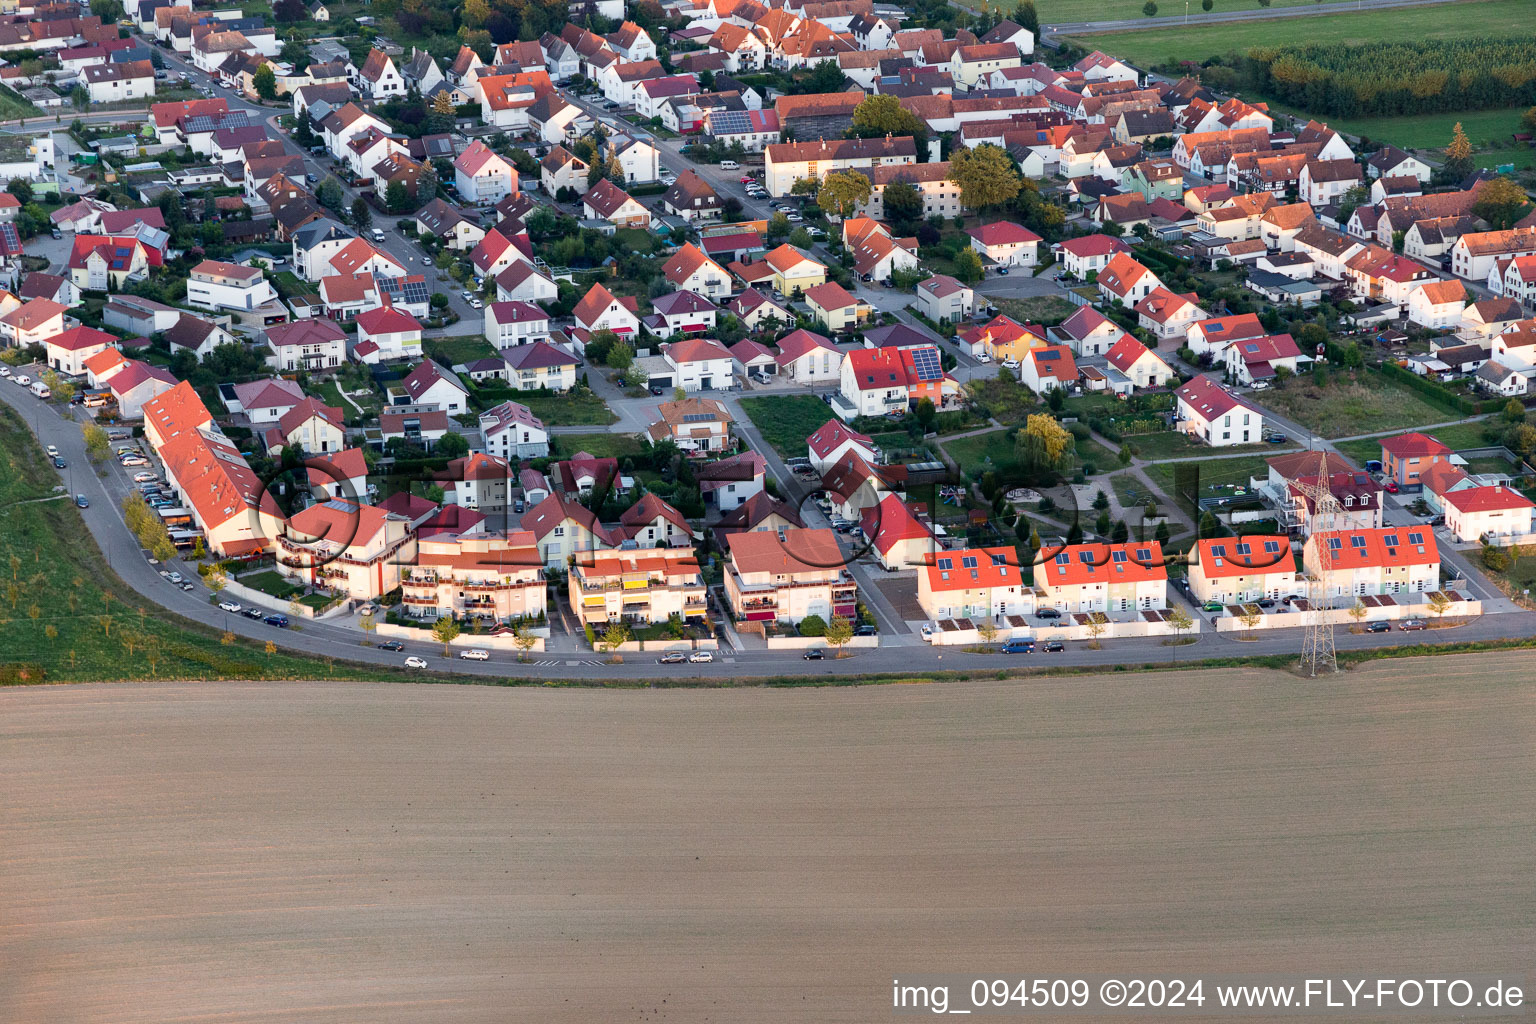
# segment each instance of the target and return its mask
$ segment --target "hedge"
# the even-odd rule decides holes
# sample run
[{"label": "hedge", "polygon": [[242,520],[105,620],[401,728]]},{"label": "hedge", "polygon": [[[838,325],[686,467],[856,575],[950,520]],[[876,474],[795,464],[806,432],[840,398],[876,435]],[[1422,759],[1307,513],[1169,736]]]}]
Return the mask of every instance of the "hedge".
[{"label": "hedge", "polygon": [[1382,364],[1381,370],[1384,376],[1404,385],[1417,393],[1427,401],[1449,412],[1461,415],[1475,415],[1490,411],[1486,403],[1453,393],[1433,381],[1415,374],[1392,362]]}]

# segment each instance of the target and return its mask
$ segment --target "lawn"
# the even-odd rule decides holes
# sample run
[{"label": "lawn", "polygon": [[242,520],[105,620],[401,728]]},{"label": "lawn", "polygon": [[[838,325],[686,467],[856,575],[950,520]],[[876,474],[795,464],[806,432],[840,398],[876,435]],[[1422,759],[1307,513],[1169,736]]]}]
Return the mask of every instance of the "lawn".
[{"label": "lawn", "polygon": [[302,592],[304,588],[295,584],[273,569],[236,578],[238,582],[242,585],[269,595],[282,601]]},{"label": "lawn", "polygon": [[1195,463],[1163,463],[1146,466],[1146,472],[1164,496],[1170,500],[1175,498],[1174,483],[1177,464],[1192,468],[1199,473],[1198,497],[1210,497],[1233,493],[1235,486],[1247,486],[1251,477],[1268,475],[1266,456],[1249,455],[1226,458],[1215,457]]},{"label": "lawn", "polygon": [[1439,422],[1450,417],[1442,410],[1429,404],[1414,392],[1367,370],[1354,376],[1337,374],[1321,389],[1314,386],[1309,376],[1299,377],[1255,397],[1259,403],[1327,438],[1346,437],[1402,429],[1411,429],[1420,424]]},{"label": "lawn", "polygon": [[819,398],[808,395],[745,397],[740,400],[740,404],[762,436],[782,457],[803,457],[806,453],[807,437],[833,417],[828,405]]},{"label": "lawn", "polygon": [[[1040,0],[1036,3],[1041,25],[1095,21],[1140,19],[1145,17],[1142,3],[1137,0]],[[1182,21],[1185,12],[1182,4],[1169,2],[1160,5],[1154,21]],[[1214,13],[1250,6],[1249,4],[1225,3],[1218,0]],[[1273,7],[1297,6],[1314,0],[1273,0]],[[1197,1],[1191,4],[1191,13],[1201,13]],[[1196,25],[1190,25],[1190,31],[1196,30]]]},{"label": "lawn", "polygon": [[[1406,149],[1438,149],[1444,147],[1452,135],[1455,124],[1460,123],[1477,151],[1473,157],[1478,166],[1491,167],[1513,162],[1518,168],[1536,166],[1536,149],[1517,145],[1510,140],[1513,133],[1520,131],[1522,110],[1512,108],[1386,118],[1329,118],[1328,125],[1346,133],[1388,142]],[[1291,110],[1299,116],[1307,116],[1304,111]]]},{"label": "lawn", "polygon": [[6,576],[0,609],[0,680],[10,676],[5,666],[38,665],[52,681],[175,679],[313,678],[318,670],[336,679],[379,678],[380,672],[340,665],[318,667],[315,658],[266,653],[244,638],[222,645],[218,631],[160,609],[129,588],[107,565],[72,503],[65,501],[22,503],[48,495],[58,480],[29,431],[9,407],[0,407],[0,569]]},{"label": "lawn", "polygon": [[603,426],[616,422],[618,418],[608,407],[603,399],[589,391],[571,392],[562,394],[535,392],[522,392],[509,390],[503,395],[499,392],[495,404],[510,399],[526,406],[548,426]]},{"label": "lawn", "polygon": [[[1195,456],[1208,457],[1213,449],[1201,443],[1182,431],[1164,431],[1164,432],[1126,436],[1124,441],[1134,447],[1138,456],[1144,459],[1175,459]],[[1291,450],[1288,446],[1259,443],[1221,449],[1224,453],[1237,454],[1247,452],[1267,451],[1274,453]]]},{"label": "lawn", "polygon": [[645,449],[640,439],[633,435],[616,433],[588,433],[584,434],[560,434],[551,436],[552,445],[562,457],[567,457],[583,451],[600,458],[609,457],[621,458],[639,454]]},{"label": "lawn", "polygon": [[[1485,421],[1469,421],[1442,427],[1437,427],[1425,432],[1454,450],[1462,450],[1485,447],[1496,442],[1489,440],[1485,433]],[[1336,445],[1342,452],[1361,463],[1381,458],[1381,438],[1365,438],[1341,442]]]},{"label": "lawn", "polygon": [[495,349],[487,340],[477,335],[424,338],[423,348],[427,355],[447,368],[481,358],[493,357],[497,354]]},{"label": "lawn", "polygon": [[1017,457],[1013,429],[998,429],[984,433],[944,441],[943,447],[957,463],[962,474],[968,474],[974,471],[984,471],[1015,463]]},{"label": "lawn", "polygon": [[1021,323],[1030,322],[1053,327],[1071,316],[1077,307],[1067,300],[1058,296],[1047,295],[1022,298],[995,298],[988,296],[988,301],[997,307],[1000,313]]},{"label": "lawn", "polygon": [[1202,60],[1280,41],[1286,44],[1383,42],[1470,38],[1487,35],[1493,26],[1525,24],[1531,15],[1530,0],[1452,0],[1459,9],[1453,13],[1443,5],[1351,12],[1320,10],[1317,16],[1161,27],[1154,29],[1087,35],[1074,39],[1081,45],[1144,65],[1184,59]]},{"label": "lawn", "polygon": [[1091,439],[1075,439],[1075,450],[1079,467],[1086,467],[1091,464],[1096,472],[1103,472],[1119,465],[1117,454],[1096,441]]}]

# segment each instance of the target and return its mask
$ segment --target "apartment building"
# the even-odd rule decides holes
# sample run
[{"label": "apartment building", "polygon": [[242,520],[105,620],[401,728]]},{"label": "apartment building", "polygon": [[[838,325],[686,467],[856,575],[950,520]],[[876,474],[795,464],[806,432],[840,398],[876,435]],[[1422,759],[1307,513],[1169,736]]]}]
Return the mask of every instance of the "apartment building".
[{"label": "apartment building", "polygon": [[856,616],[857,586],[854,577],[845,567],[835,533],[828,529],[792,529],[779,532],[750,532],[731,534],[725,539],[730,553],[725,570],[725,590],[733,613],[738,620],[772,622],[794,626],[811,614],[828,620],[837,615],[851,619]]},{"label": "apartment building", "polygon": [[674,617],[684,621],[707,618],[706,586],[692,548],[673,547],[613,550],[578,553],[571,566],[568,581],[569,602],[582,625],[599,629],[609,623],[648,625],[667,622]]}]

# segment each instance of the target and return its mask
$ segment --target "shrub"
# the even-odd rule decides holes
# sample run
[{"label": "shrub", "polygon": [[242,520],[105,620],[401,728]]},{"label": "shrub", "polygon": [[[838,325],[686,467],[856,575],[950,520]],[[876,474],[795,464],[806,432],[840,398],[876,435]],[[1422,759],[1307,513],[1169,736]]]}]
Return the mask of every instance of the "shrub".
[{"label": "shrub", "polygon": [[821,637],[826,635],[826,622],[821,616],[813,614],[805,617],[799,624],[798,629],[801,636],[808,637]]}]

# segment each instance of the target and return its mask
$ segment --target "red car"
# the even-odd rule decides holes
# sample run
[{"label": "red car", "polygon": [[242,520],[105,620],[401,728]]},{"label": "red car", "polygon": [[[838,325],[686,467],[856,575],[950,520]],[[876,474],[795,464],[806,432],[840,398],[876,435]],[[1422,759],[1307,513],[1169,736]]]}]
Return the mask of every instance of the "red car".
[{"label": "red car", "polygon": [[750,176],[744,176],[740,178],[740,182],[743,184],[751,183],[754,179]]},{"label": "red car", "polygon": [[1398,493],[1399,488],[1395,480],[1389,479],[1386,483],[1385,488],[1388,493]]}]

